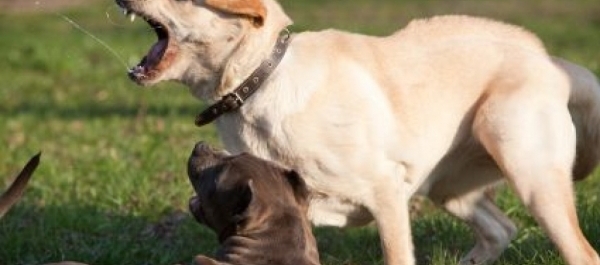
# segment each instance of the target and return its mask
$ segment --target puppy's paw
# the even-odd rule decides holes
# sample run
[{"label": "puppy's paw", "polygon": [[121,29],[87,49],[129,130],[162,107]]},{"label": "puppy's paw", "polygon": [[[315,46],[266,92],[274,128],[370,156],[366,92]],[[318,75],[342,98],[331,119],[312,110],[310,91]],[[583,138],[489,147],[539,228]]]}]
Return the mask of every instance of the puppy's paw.
[{"label": "puppy's paw", "polygon": [[197,255],[194,259],[196,265],[219,265],[220,263],[214,260],[203,255]]}]

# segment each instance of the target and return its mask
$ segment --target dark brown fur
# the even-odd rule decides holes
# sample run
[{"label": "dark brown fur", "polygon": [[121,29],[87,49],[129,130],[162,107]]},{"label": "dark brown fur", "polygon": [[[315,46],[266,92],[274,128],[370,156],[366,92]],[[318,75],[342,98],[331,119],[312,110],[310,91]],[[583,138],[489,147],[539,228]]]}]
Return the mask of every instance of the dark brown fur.
[{"label": "dark brown fur", "polygon": [[315,240],[309,223],[306,216],[308,191],[304,182],[295,171],[287,170],[272,163],[244,153],[236,156],[229,156],[223,152],[215,150],[203,143],[197,143],[190,157],[188,164],[188,175],[197,195],[190,200],[190,209],[196,220],[212,229],[218,236],[221,245],[216,254],[216,260],[200,255],[196,257],[196,263],[204,265],[218,264],[261,265],[313,265],[320,264]]}]

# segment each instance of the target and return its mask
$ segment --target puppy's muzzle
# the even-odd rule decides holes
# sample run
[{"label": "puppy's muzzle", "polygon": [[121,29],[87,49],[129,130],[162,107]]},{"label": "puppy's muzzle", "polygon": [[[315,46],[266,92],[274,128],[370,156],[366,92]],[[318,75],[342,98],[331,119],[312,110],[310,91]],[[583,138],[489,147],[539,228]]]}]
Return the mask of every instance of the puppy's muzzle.
[{"label": "puppy's muzzle", "polygon": [[197,171],[201,171],[206,169],[206,168],[214,166],[222,161],[222,159],[228,156],[228,153],[224,151],[215,149],[205,142],[201,141],[196,144],[189,159],[189,166],[193,167]]},{"label": "puppy's muzzle", "polygon": [[[227,152],[213,148],[208,144],[201,141],[196,144],[189,158],[188,165],[188,173],[189,179],[193,187],[197,194],[203,194],[203,186],[209,185],[214,185],[212,183],[218,174],[219,166],[228,155]],[[193,196],[189,202],[189,208],[195,218],[198,222],[206,224],[205,215],[203,211],[202,202],[199,196]]]}]

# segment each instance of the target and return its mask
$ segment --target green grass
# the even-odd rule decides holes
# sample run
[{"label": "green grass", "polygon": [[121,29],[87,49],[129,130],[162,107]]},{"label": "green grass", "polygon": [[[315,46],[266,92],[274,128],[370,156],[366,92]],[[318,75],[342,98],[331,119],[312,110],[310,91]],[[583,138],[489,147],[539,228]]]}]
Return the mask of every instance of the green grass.
[{"label": "green grass", "polygon": [[[212,254],[217,245],[213,234],[193,221],[187,213],[187,202],[192,192],[185,171],[186,159],[194,143],[200,139],[219,144],[213,127],[195,128],[192,120],[204,104],[193,99],[184,87],[176,84],[164,84],[148,89],[138,88],[126,78],[124,62],[132,66],[149,47],[155,37],[143,23],[122,23],[112,2],[105,0],[88,7],[57,14],[0,14],[0,157],[0,189],[7,186],[25,161],[36,152],[43,151],[42,162],[23,199],[0,223],[0,265],[33,264],[63,260],[76,260],[93,264],[188,264],[196,253]],[[297,1],[287,0],[282,2],[295,22],[294,31],[319,29],[333,27],[364,33],[381,35],[391,33],[413,18],[446,13],[462,13],[487,16],[522,25],[539,34],[553,53],[577,62],[600,74],[600,5],[595,1],[477,1],[361,0]],[[413,230],[416,252],[420,264],[453,264],[473,243],[467,227],[437,210],[429,209],[414,219]],[[498,201],[520,228],[519,236],[496,264],[563,264],[552,245],[510,192],[502,190]],[[377,233],[372,227],[357,229],[315,229],[323,264],[382,264]],[[578,207],[583,229],[596,250],[600,250],[600,177],[596,175],[577,185]],[[111,46],[122,60],[114,56],[93,39],[74,28],[61,14],[75,21]]]}]

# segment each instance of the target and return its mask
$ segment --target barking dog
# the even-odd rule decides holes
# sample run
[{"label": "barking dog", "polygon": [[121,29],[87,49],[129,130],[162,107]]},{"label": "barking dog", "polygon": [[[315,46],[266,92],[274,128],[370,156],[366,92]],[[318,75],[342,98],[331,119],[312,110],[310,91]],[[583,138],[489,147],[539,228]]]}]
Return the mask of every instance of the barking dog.
[{"label": "barking dog", "polygon": [[217,233],[221,246],[216,254],[218,262],[204,256],[196,256],[196,263],[203,265],[215,264],[294,265],[319,265],[318,252],[309,221],[306,216],[308,191],[304,183],[296,172],[284,169],[271,163],[248,154],[233,156],[214,150],[205,144],[200,143],[195,146],[188,163],[188,175],[197,195],[190,200],[190,209],[197,221],[209,227]]},{"label": "barking dog", "polygon": [[275,0],[215,0],[193,1],[149,0],[116,0],[130,16],[143,16],[157,33],[158,39],[142,62],[130,71],[130,77],[139,84],[150,85],[166,80],[176,80],[187,85],[194,96],[215,104],[200,116],[200,124],[216,119],[216,126],[226,148],[232,154],[246,152],[296,170],[304,179],[312,193],[308,215],[314,224],[342,226],[360,225],[374,219],[379,231],[386,264],[414,264],[408,208],[408,198],[417,193],[426,195],[446,210],[467,223],[475,233],[476,245],[462,260],[462,264],[481,264],[496,259],[509,244],[516,231],[514,224],[483,194],[486,189],[500,180],[507,181],[556,246],[568,265],[600,265],[600,258],[582,234],[574,206],[572,180],[584,178],[598,164],[600,153],[600,87],[594,75],[584,68],[548,55],[541,41],[533,34],[521,28],[486,19],[463,16],[446,16],[417,20],[390,36],[374,37],[333,30],[292,34],[280,34],[292,22]]}]

